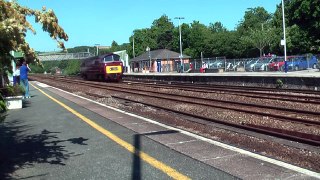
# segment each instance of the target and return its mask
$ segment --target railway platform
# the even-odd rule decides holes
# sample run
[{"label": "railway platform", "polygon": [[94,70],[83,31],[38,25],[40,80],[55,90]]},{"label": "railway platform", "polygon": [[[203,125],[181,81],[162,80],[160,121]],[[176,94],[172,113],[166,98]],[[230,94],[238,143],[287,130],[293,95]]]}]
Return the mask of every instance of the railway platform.
[{"label": "railway platform", "polygon": [[125,112],[61,90],[33,81],[30,86],[31,98],[25,100],[22,109],[8,111],[4,121],[0,127],[0,135],[2,139],[0,146],[0,178],[17,179],[172,179],[301,179],[315,179],[320,178],[320,174],[308,170],[224,144],[172,127],[167,126],[149,119]]},{"label": "railway platform", "polygon": [[283,88],[316,90],[316,91],[320,90],[320,73],[319,69],[308,69],[310,70],[296,71],[290,71],[286,73],[281,71],[277,72],[233,72],[211,73],[178,73],[174,72],[170,73],[125,73],[123,79],[128,80],[136,79],[145,80],[168,81],[178,82],[197,83],[206,83],[222,85],[252,86],[265,87],[278,87],[280,82],[282,87]]}]

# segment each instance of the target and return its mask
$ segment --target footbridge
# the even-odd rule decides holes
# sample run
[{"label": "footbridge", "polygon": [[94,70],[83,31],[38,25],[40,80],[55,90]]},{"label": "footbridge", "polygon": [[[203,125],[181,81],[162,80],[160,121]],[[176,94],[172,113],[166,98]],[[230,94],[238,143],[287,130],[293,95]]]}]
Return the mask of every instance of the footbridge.
[{"label": "footbridge", "polygon": [[79,59],[83,59],[88,58],[94,56],[94,54],[92,53],[87,52],[71,53],[59,53],[56,52],[52,53],[46,53],[38,54],[38,57],[40,61],[49,61],[64,60]]}]

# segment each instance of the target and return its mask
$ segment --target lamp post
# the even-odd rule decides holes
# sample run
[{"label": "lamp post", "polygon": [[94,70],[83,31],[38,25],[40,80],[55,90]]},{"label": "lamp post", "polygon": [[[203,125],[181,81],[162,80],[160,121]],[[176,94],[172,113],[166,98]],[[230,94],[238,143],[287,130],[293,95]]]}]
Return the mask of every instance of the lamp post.
[{"label": "lamp post", "polygon": [[135,38],[134,40],[134,33],[132,37],[133,39],[133,58],[135,58],[135,46],[134,42]]},{"label": "lamp post", "polygon": [[146,51],[148,52],[149,58],[149,73],[151,70],[151,55],[149,46],[147,46]]},{"label": "lamp post", "polygon": [[101,45],[99,44],[95,44],[97,51],[96,50],[97,57],[99,55],[98,52],[98,47]]},{"label": "lamp post", "polygon": [[288,68],[287,61],[286,44],[286,34],[285,21],[284,6],[284,0],[282,0],[282,9],[283,25],[283,34],[284,34],[283,38],[283,42],[280,43],[284,46],[284,51],[285,65],[284,63],[285,68],[283,69],[285,69],[285,73],[287,73]]},{"label": "lamp post", "polygon": [[179,29],[180,43],[180,57],[179,55],[181,65],[182,67],[182,71],[184,71],[184,68],[182,60],[183,59],[182,50],[182,42],[181,29],[180,20],[185,18],[183,17],[176,17],[173,19],[178,19],[179,21]]}]

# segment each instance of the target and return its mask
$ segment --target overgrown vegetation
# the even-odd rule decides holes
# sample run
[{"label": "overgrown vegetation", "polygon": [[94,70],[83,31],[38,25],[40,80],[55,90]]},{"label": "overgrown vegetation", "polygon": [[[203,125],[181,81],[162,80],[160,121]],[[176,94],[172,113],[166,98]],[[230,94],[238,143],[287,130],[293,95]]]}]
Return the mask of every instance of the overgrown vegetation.
[{"label": "overgrown vegetation", "polygon": [[276,82],[276,87],[277,89],[281,89],[282,88],[284,84],[282,80],[281,79],[277,79]]},{"label": "overgrown vegetation", "polygon": [[3,98],[2,93],[0,93],[0,123],[2,119],[1,116],[2,118],[2,113],[3,113],[7,110],[6,105],[4,100],[4,96]]},{"label": "overgrown vegetation", "polygon": [[39,66],[36,64],[31,64],[30,67],[31,68],[33,73],[43,73],[56,74],[57,69],[61,70],[61,73],[64,75],[77,75],[80,71],[81,60],[63,60],[59,61],[46,61],[42,62],[42,65],[44,66]]},{"label": "overgrown vegetation", "polygon": [[3,97],[16,96],[20,96],[24,94],[25,93],[25,89],[20,85],[16,85],[12,86],[13,85],[7,85],[6,87],[1,89],[0,92]]}]

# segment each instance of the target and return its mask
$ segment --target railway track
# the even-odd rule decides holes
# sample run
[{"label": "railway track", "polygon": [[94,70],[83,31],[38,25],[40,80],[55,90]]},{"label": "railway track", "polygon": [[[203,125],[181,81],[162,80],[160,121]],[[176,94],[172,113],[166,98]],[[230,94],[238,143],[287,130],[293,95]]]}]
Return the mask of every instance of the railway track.
[{"label": "railway track", "polygon": [[[132,83],[136,85],[141,85],[143,86],[157,88],[176,89],[188,91],[193,90],[191,91],[202,93],[215,93],[224,94],[228,93],[230,95],[235,95],[253,98],[264,98],[274,100],[286,101],[304,103],[320,104],[320,93],[315,91],[311,95],[311,91],[305,91],[309,95],[304,95],[292,94],[293,93],[300,93],[303,91],[289,91],[287,92],[269,88],[244,88],[238,87],[237,90],[235,86],[228,87],[230,86],[222,87],[220,86],[198,85],[193,84],[193,86],[189,85],[179,84],[173,85],[175,84],[160,84],[148,83],[134,82],[128,81],[128,83]],[[290,94],[283,94],[284,92],[287,93],[292,93]]]},{"label": "railway track", "polygon": [[[80,85],[89,86],[93,88],[106,89],[104,90],[114,91],[137,96],[142,96],[147,98],[160,99],[173,102],[171,103],[186,103],[198,106],[204,106],[212,108],[218,108],[252,114],[262,116],[268,116],[283,121],[290,121],[295,123],[297,122],[305,124],[309,126],[319,126],[320,122],[319,118],[320,113],[316,112],[301,110],[298,111],[286,108],[273,107],[265,105],[265,106],[247,103],[236,103],[231,101],[229,102],[216,101],[211,99],[199,98],[196,99],[193,97],[182,95],[162,93],[153,91],[122,87],[120,90],[118,86],[113,87],[109,84],[93,82],[88,82],[66,79],[59,79],[67,83],[76,83]],[[294,133],[296,132],[280,129],[267,127],[251,124],[243,124],[235,123],[198,115],[188,112],[183,112],[162,106],[158,106],[152,103],[143,102],[118,96],[112,96],[115,98],[138,103],[176,113],[213,122],[229,126],[234,127],[281,138],[316,146],[320,146],[320,136],[303,133]],[[303,117],[301,118],[293,117],[298,115]],[[265,112],[268,108],[269,113]],[[255,111],[251,109],[255,107]],[[260,107],[260,111],[256,109]],[[103,84],[108,86],[102,86]],[[217,103],[221,103],[218,106]]]},{"label": "railway track", "polygon": [[132,81],[130,80],[126,80],[123,82],[133,82],[137,84],[141,83],[142,84],[157,84],[164,85],[171,84],[177,86],[184,86],[193,87],[196,85],[197,87],[208,88],[217,88],[230,89],[250,91],[262,91],[284,93],[298,93],[314,95],[320,95],[320,91],[311,90],[299,89],[290,89],[270,88],[266,87],[246,86],[238,86],[226,85],[208,84],[204,84],[196,83],[198,84],[192,83],[187,83],[168,81],[169,82],[161,81],[139,80]]}]

